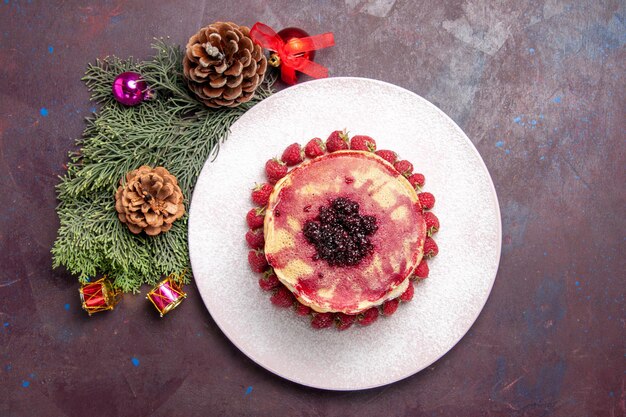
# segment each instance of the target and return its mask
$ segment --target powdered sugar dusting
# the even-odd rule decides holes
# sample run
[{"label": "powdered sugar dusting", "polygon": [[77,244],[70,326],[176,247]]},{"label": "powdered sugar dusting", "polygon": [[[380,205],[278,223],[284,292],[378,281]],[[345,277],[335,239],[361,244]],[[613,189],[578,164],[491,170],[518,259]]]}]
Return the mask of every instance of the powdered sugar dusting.
[{"label": "powdered sugar dusting", "polygon": [[[499,262],[501,239],[500,212],[491,179],[480,157],[467,137],[446,115],[422,98],[402,88],[374,80],[354,78],[330,78],[296,85],[272,96],[250,110],[232,126],[232,133],[214,162],[207,162],[198,180],[191,204],[189,227],[190,256],[197,285],[210,313],[229,339],[252,359],[272,372],[299,383],[320,388],[339,390],[363,389],[387,384],[409,376],[427,367],[448,351],[468,331],[480,312],[491,290]],[[247,248],[244,238],[246,229],[245,216],[252,204],[249,196],[253,183],[264,181],[263,169],[265,161],[295,141],[303,144],[315,136],[324,139],[332,130],[347,128],[351,134],[364,134],[374,137],[380,149],[392,149],[413,163],[416,171],[426,175],[426,189],[438,198],[433,211],[440,218],[441,228],[435,238],[440,250],[438,256],[429,262],[431,276],[417,286],[413,302],[402,304],[391,318],[382,317],[369,327],[355,326],[343,332],[328,329],[317,331],[311,327],[307,318],[299,317],[292,311],[275,307],[269,301],[269,295],[257,286],[259,275],[252,272],[247,265]],[[233,166],[249,168],[233,170]]]}]

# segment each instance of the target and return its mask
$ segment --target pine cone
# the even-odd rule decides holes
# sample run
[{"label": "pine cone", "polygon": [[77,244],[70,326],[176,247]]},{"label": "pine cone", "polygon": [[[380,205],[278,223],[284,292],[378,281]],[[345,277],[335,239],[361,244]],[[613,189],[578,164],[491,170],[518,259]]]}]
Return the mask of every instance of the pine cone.
[{"label": "pine cone", "polygon": [[115,207],[120,221],[126,224],[132,233],[138,234],[145,230],[146,234],[154,236],[162,232],[167,232],[172,226],[173,222],[183,216],[185,212],[182,192],[175,177],[162,167],[151,168],[145,165],[126,174],[126,185],[120,180],[120,185],[115,195],[116,203]]},{"label": "pine cone", "polygon": [[217,22],[202,29],[190,38],[186,47],[186,53],[183,59],[183,73],[189,87],[195,94],[199,100],[209,107],[234,107],[251,99],[257,87],[263,80],[267,67],[267,61],[261,46],[253,42],[249,35],[249,28],[230,22]]}]

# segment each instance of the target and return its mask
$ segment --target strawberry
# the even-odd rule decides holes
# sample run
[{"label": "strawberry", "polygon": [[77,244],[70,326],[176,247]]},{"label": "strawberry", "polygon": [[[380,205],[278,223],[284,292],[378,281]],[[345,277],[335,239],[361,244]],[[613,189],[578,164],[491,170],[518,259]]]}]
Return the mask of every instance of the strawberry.
[{"label": "strawberry", "polygon": [[410,176],[412,174],[413,170],[413,166],[410,162],[405,160],[402,160],[395,163],[394,166],[399,173],[406,177]]},{"label": "strawberry", "polygon": [[326,312],[328,313],[316,313],[313,317],[313,318],[311,322],[312,327],[319,329],[330,327],[333,323],[333,315],[334,314]]},{"label": "strawberry", "polygon": [[284,162],[276,158],[274,158],[267,161],[265,165],[265,170],[268,181],[272,184],[274,184],[288,173],[288,168]]},{"label": "strawberry", "polygon": [[407,288],[403,294],[399,297],[400,301],[405,302],[411,301],[413,297],[414,293],[414,289],[413,282],[409,280],[409,284]]},{"label": "strawberry", "polygon": [[245,238],[250,248],[255,249],[259,249],[263,248],[265,242],[264,239],[263,229],[257,229],[253,230],[251,229],[246,233]]},{"label": "strawberry", "polygon": [[438,247],[436,243],[432,237],[428,237],[425,239],[424,246],[424,256],[427,258],[431,258],[437,255],[438,253]]},{"label": "strawberry", "polygon": [[264,272],[268,265],[268,264],[263,252],[258,250],[250,250],[248,256],[248,261],[253,271],[261,273]]},{"label": "strawberry", "polygon": [[308,316],[311,312],[312,311],[310,307],[304,305],[298,302],[296,306],[296,314],[300,316]]},{"label": "strawberry", "polygon": [[374,152],[376,149],[376,143],[374,139],[369,136],[361,135],[356,135],[350,139],[350,150],[356,150]]},{"label": "strawberry", "polygon": [[343,313],[339,312],[341,313],[336,313],[334,317],[335,324],[338,330],[344,330],[352,326],[352,325],[355,321],[357,317],[356,315],[350,315]]},{"label": "strawberry", "polygon": [[302,162],[304,158],[304,153],[299,143],[293,143],[286,148],[281,157],[281,160],[288,166],[293,166],[298,164]]},{"label": "strawberry", "polygon": [[423,279],[428,277],[429,273],[429,268],[426,259],[422,259],[414,271],[414,275],[419,278]]},{"label": "strawberry", "polygon": [[265,291],[269,291],[274,289],[278,287],[280,283],[275,273],[270,269],[264,273],[262,278],[260,278],[258,282],[260,287]]},{"label": "strawberry", "polygon": [[264,206],[268,203],[270,195],[274,188],[269,184],[263,183],[265,184],[260,184],[256,185],[252,192],[252,199],[254,203],[260,206]]},{"label": "strawberry", "polygon": [[418,194],[418,197],[421,204],[424,210],[428,210],[432,209],[435,203],[435,199],[434,195],[428,192],[423,192]]},{"label": "strawberry", "polygon": [[424,212],[423,215],[424,219],[426,223],[426,227],[428,236],[431,236],[436,233],[439,229],[440,225],[439,226],[439,221],[435,214],[431,212]]},{"label": "strawberry", "polygon": [[397,309],[399,304],[399,300],[397,298],[385,301],[382,307],[383,313],[386,316],[390,316],[395,313]]},{"label": "strawberry", "polygon": [[346,131],[341,131],[337,130],[332,132],[329,136],[326,141],[326,148],[328,152],[333,152],[341,150],[345,150],[349,149],[348,140],[348,135]]},{"label": "strawberry", "polygon": [[323,141],[319,138],[312,138],[305,146],[304,151],[306,156],[311,159],[324,154],[326,150],[326,146]]},{"label": "strawberry", "polygon": [[287,308],[292,306],[294,302],[294,297],[292,293],[284,286],[280,286],[272,296],[270,300],[273,304],[279,307]]},{"label": "strawberry", "polygon": [[409,182],[416,190],[420,190],[424,185],[425,183],[425,179],[424,175],[419,173],[416,173],[411,175],[407,178]]},{"label": "strawberry", "polygon": [[256,229],[264,226],[264,222],[265,208],[260,208],[256,207],[258,208],[253,208],[248,212],[246,216],[246,220],[248,225],[251,229]]},{"label": "strawberry", "polygon": [[377,155],[388,162],[393,165],[397,161],[398,157],[396,153],[390,150],[379,150],[374,152]]},{"label": "strawberry", "polygon": [[379,315],[379,311],[377,307],[372,307],[358,315],[358,319],[359,323],[363,326],[366,326],[371,324],[377,320]]}]

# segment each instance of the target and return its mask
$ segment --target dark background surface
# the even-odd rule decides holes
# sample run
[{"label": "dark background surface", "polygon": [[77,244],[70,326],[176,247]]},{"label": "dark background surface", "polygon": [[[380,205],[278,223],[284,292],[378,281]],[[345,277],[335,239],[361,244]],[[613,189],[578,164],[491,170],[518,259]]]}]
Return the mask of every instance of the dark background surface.
[{"label": "dark background surface", "polygon": [[[2,192],[0,215],[0,416],[98,416],[287,415],[310,416],[442,415],[459,416],[623,416],[625,412],[625,316],[624,311],[625,181],[625,2],[512,1],[360,0],[302,2],[234,1],[0,1],[0,184]],[[420,94],[447,112],[475,143],[492,175],[499,197],[503,220],[503,252],[499,271],[490,299],[470,332],[443,358],[419,374],[389,386],[360,392],[327,392],[292,384],[257,366],[228,341],[208,314],[194,285],[186,287],[190,297],[165,319],[159,319],[142,295],[126,296],[118,309],[89,318],[80,308],[77,279],[51,267],[50,249],[58,226],[54,185],[93,105],[80,79],[88,62],[109,55],[149,58],[152,37],[164,36],[181,45],[200,27],[217,20],[230,20],[250,26],[259,20],[277,29],[297,25],[312,34],[333,30],[337,45],[317,54],[317,61],[329,68],[332,76],[360,76],[388,81]]]}]

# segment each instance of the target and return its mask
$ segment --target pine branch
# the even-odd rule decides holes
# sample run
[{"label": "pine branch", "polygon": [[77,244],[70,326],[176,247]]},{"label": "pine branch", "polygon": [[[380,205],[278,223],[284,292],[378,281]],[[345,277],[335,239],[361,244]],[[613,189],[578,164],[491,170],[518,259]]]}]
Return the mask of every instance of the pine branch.
[{"label": "pine branch", "polygon": [[[152,60],[140,62],[110,57],[89,65],[83,80],[91,92],[91,99],[101,104],[99,112],[86,120],[86,126],[82,136],[77,142],[80,151],[70,153],[67,172],[57,187],[59,202],[57,209],[60,225],[57,238],[52,249],[54,268],[63,265],[83,283],[100,274],[106,274],[111,278],[114,286],[126,292],[138,290],[142,283],[154,284],[164,275],[190,270],[187,243],[187,214],[175,223],[169,232],[153,237],[134,235],[118,220],[114,205],[114,192],[125,173],[142,165],[162,165],[177,177],[183,193],[187,210],[196,180],[206,160],[217,156],[219,145],[227,139],[230,127],[245,111],[272,93],[273,78],[267,79],[250,102],[231,109],[208,109],[189,94],[182,75],[182,49],[159,40],[152,46],[157,52]],[[117,103],[111,95],[111,86],[115,77],[123,71],[138,71],[154,91],[156,98],[137,107],[124,107]],[[184,279],[189,281],[190,272]]]}]

